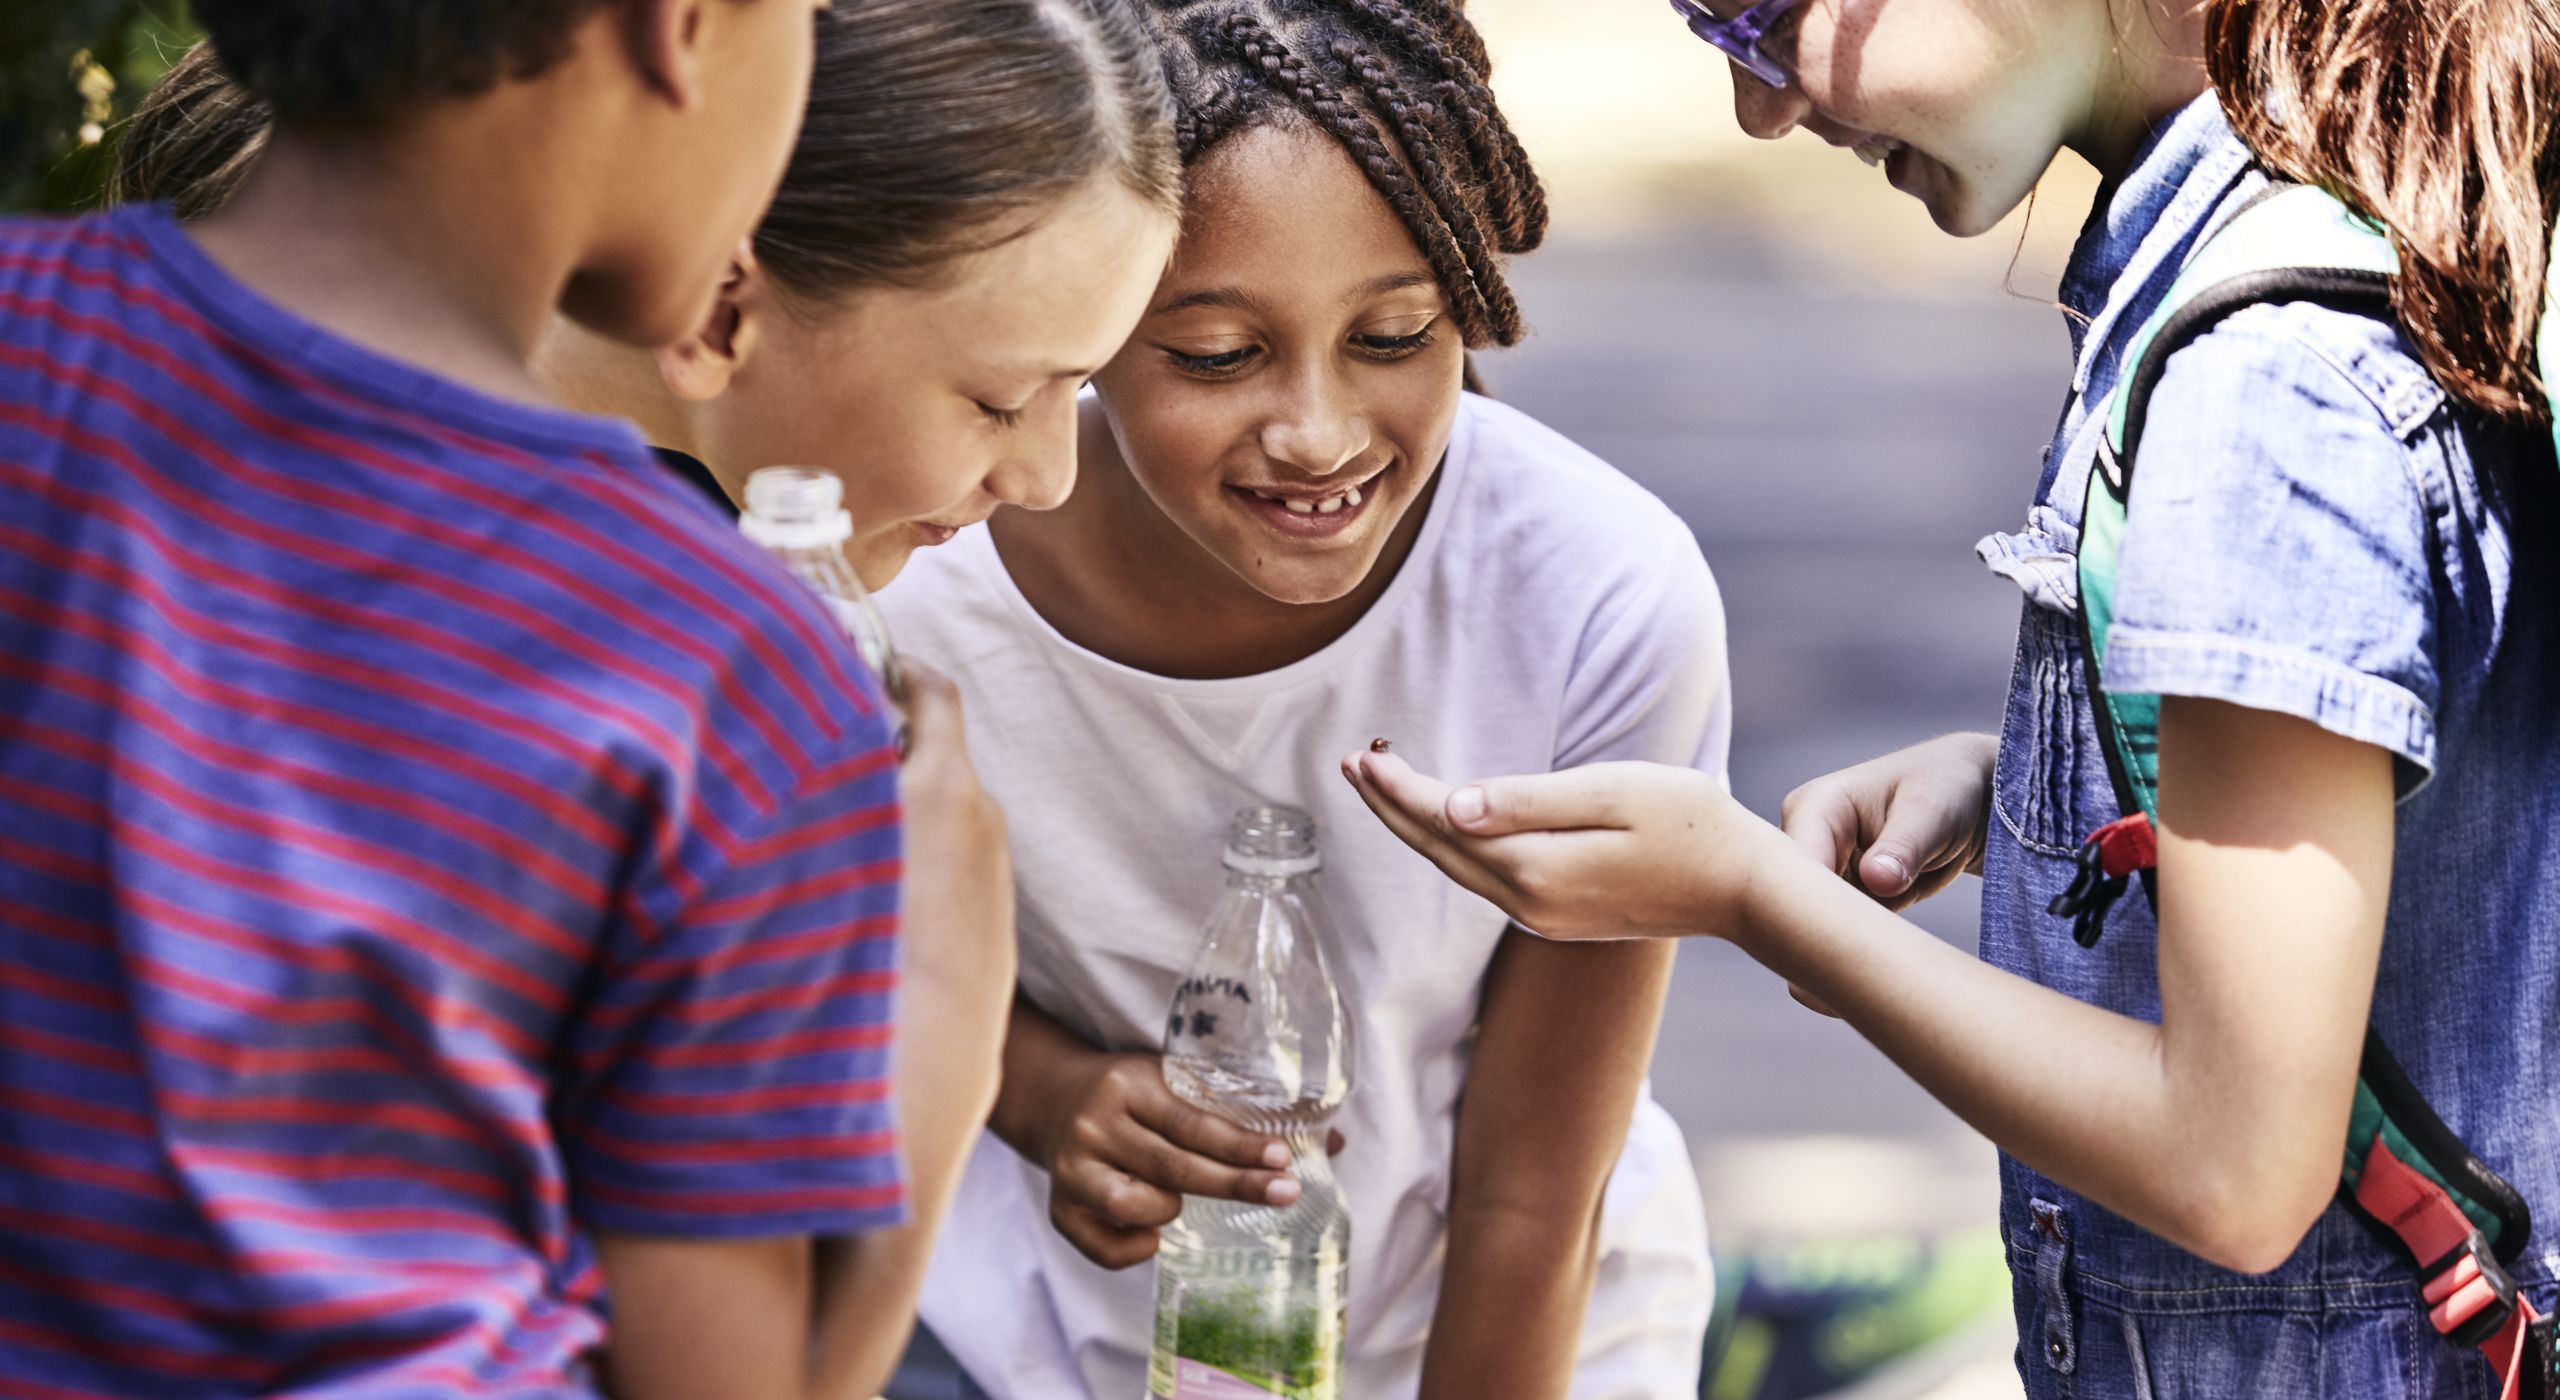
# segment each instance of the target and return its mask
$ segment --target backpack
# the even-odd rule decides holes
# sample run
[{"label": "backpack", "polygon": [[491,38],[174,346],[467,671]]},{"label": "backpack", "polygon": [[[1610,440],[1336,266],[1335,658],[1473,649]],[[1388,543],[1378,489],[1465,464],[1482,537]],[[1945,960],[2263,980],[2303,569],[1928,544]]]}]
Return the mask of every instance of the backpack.
[{"label": "backpack", "polygon": [[[2123,818],[2090,835],[2080,852],[2078,875],[2050,912],[2073,920],[2074,938],[2085,948],[2098,942],[2106,913],[2137,876],[2150,898],[2156,874],[2157,731],[2160,696],[2109,692],[2101,683],[2120,550],[2149,401],[2174,353],[2247,305],[2306,300],[2389,321],[2398,256],[2385,232],[2321,189],[2279,182],[2225,219],[2192,253],[2158,310],[2131,341],[2090,477],[2077,553],[2087,690]],[[2456,1345],[2480,1347],[2496,1370],[2503,1400],[2553,1400],[2560,1395],[2551,1324],[2520,1296],[2505,1266],[2518,1258],[2532,1229],[2521,1195],[2469,1151],[2426,1102],[2369,1025],[2341,1171],[2339,1194],[2356,1212],[2396,1240],[2417,1267],[2423,1302],[2433,1329]],[[2560,372],[2560,310],[2543,316],[2540,351],[2547,387]]]}]

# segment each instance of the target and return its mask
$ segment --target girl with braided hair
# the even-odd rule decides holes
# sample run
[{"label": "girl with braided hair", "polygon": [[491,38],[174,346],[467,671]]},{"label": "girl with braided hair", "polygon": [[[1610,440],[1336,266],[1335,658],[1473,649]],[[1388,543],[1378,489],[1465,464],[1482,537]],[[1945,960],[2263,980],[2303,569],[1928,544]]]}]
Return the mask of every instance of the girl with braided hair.
[{"label": "girl with braided hair", "polygon": [[983,1393],[1014,1400],[1146,1394],[1153,1300],[1148,1261],[1186,1194],[1286,1204],[1299,1189],[1282,1144],[1190,1108],[1166,1089],[1158,1054],[1163,1015],[1220,886],[1220,833],[1239,804],[1279,800],[1318,815],[1357,1052],[1335,1171],[1353,1227],[1343,1398],[1694,1396],[1711,1288],[1695,1175],[1680,1133],[1643,1088],[1671,962],[1657,947],[1570,947],[1533,938],[1376,831],[1331,768],[1340,747],[1380,735],[1432,762],[1548,767],[1639,756],[1721,775],[1730,725],[1720,603],[1692,535],[1660,502],[1549,429],[1465,389],[1469,348],[1513,344],[1525,329],[1502,262],[1539,244],[1547,218],[1539,181],[1491,97],[1484,45],[1453,5],[1433,0],[1158,0],[1146,7],[1175,95],[1188,205],[1175,256],[1133,338],[1094,381],[1076,490],[1055,512],[1000,512],[987,533],[920,557],[880,600],[904,648],[950,673],[973,701],[973,744],[1016,837],[1021,983],[991,1135],[972,1161],[926,1288],[925,1320]]},{"label": "girl with braided hair", "polygon": [[[2107,177],[2062,285],[2076,362],[2023,528],[1977,547],[2027,598],[2001,731],[1940,738],[1806,784],[1768,824],[1690,773],[1637,764],[1445,785],[1388,755],[1353,754],[1345,770],[1391,825],[1465,883],[1552,936],[1724,935],[1850,1022],[1998,1145],[2025,1389],[2030,1397],[2550,1396],[2559,1214],[2560,950],[2560,486],[2549,429],[2560,351],[2549,266],[2560,180],[2560,0],[1897,0],[1704,3],[1688,21],[1735,62],[1737,115],[1764,137],[1800,127],[1865,157],[1952,233],[1980,233],[2016,206],[2065,147]],[[1981,961],[1949,948],[1891,912],[1973,873],[1982,877]]]}]

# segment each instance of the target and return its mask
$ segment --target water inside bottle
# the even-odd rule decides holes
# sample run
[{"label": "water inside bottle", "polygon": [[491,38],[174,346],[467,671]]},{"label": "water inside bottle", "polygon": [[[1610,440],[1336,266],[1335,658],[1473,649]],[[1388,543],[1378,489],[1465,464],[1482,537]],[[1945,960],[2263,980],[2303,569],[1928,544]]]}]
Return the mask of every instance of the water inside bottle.
[{"label": "water inside bottle", "polygon": [[1311,818],[1290,808],[1263,806],[1239,814],[1226,852],[1227,886],[1168,1013],[1164,1073],[1169,1087],[1183,1100],[1288,1143],[1301,1193],[1288,1207],[1188,1196],[1181,1217],[1163,1230],[1157,1260],[1157,1313],[1148,1384],[1155,1400],[1341,1400],[1351,1222],[1324,1141],[1348,1086],[1348,1025],[1325,959],[1322,905],[1311,882],[1318,868]]}]

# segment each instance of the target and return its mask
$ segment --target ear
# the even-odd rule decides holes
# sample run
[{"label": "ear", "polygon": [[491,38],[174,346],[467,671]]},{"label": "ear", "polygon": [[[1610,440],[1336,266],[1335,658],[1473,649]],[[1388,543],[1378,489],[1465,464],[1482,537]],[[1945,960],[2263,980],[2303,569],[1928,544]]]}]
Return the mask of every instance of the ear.
[{"label": "ear", "polygon": [[766,282],[754,256],[751,239],[744,241],[734,251],[716,299],[704,322],[692,335],[654,354],[664,382],[681,399],[698,403],[715,399],[727,390],[759,340],[767,311]]},{"label": "ear", "polygon": [[709,0],[624,0],[625,41],[632,62],[651,89],[680,110],[694,110],[703,97],[705,7]]}]

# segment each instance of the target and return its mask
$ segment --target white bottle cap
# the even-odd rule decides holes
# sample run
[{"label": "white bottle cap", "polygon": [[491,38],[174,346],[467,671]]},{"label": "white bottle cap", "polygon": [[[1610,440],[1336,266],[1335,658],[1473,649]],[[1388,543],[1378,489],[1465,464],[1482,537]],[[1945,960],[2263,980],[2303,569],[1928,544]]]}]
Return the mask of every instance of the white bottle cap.
[{"label": "white bottle cap", "polygon": [[1228,869],[1252,876],[1287,877],[1316,872],[1323,865],[1316,844],[1314,818],[1300,809],[1274,803],[1239,810],[1231,824],[1223,862]]},{"label": "white bottle cap", "polygon": [[759,469],[748,478],[745,511],[740,520],[741,531],[751,540],[768,548],[785,549],[829,548],[850,540],[854,531],[849,513],[842,508],[843,483],[835,474],[801,467],[778,466]]}]

